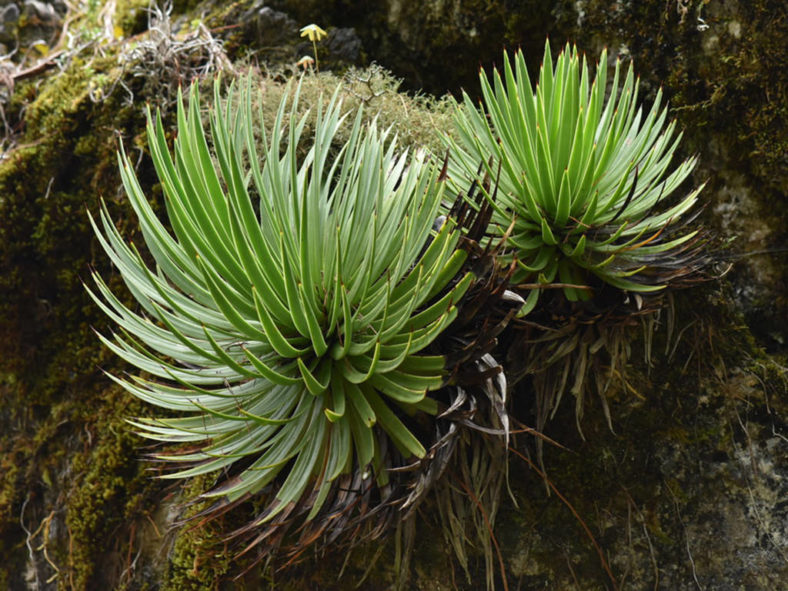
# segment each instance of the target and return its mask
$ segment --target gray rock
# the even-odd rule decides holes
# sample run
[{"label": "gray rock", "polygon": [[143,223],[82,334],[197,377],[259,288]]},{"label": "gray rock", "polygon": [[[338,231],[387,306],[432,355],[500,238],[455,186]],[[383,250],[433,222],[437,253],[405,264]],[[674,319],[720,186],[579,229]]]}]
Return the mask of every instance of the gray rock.
[{"label": "gray rock", "polygon": [[257,2],[246,14],[246,28],[250,30],[258,43],[262,46],[269,46],[290,45],[298,36],[298,24],[286,14],[275,10],[267,6],[258,7],[262,2]]},{"label": "gray rock", "polygon": [[10,23],[15,23],[19,20],[20,13],[19,9],[17,5],[12,3],[0,9],[0,26],[6,25]]},{"label": "gray rock", "polygon": [[324,45],[327,49],[331,59],[344,62],[351,64],[359,64],[362,52],[362,43],[360,38],[354,28],[337,28],[330,31]]},{"label": "gray rock", "polygon": [[30,19],[38,19],[40,24],[49,25],[55,25],[60,19],[53,4],[42,2],[38,0],[25,0],[24,7],[26,16]]}]

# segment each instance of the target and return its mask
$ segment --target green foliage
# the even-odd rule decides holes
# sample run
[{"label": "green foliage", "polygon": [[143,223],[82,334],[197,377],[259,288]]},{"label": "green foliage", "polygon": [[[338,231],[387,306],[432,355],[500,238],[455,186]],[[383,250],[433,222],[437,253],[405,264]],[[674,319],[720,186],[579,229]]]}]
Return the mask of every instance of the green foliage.
[{"label": "green foliage", "polygon": [[660,109],[661,92],[646,115],[637,105],[638,85],[630,66],[620,87],[620,65],[617,61],[609,95],[606,99],[607,59],[604,51],[592,82],[584,57],[582,63],[576,49],[564,48],[553,67],[548,43],[535,92],[532,88],[522,52],[516,52],[513,62],[504,53],[503,76],[496,69],[491,85],[483,71],[480,75],[484,105],[477,108],[467,94],[455,117],[459,140],[450,142],[454,161],[454,175],[463,185],[483,171],[497,182],[492,229],[494,239],[505,239],[502,261],[517,264],[511,281],[535,284],[521,313],[527,313],[536,305],[541,288],[560,281],[568,301],[589,300],[593,275],[618,289],[650,293],[664,288],[668,280],[661,270],[672,265],[697,234],[693,231],[674,236],[667,229],[694,206],[700,187],[673,205],[663,207],[663,200],[675,192],[694,168],[695,159],[686,160],[672,171],[668,168],[681,135],[673,139],[675,122],[665,126],[666,109]]},{"label": "green foliage", "polygon": [[[233,87],[222,107],[217,82],[211,124],[217,172],[200,119],[198,90],[192,88],[188,110],[178,98],[178,135],[171,155],[160,118],[149,117],[148,135],[152,157],[164,191],[171,234],[155,216],[123,151],[119,156],[123,182],[157,268],[150,269],[134,246],[126,245],[103,208],[95,233],[144,311],[138,314],[120,302],[97,274],[95,300],[122,330],[113,340],[101,337],[110,350],[152,377],[113,378],[136,397],[182,416],[135,420],[141,434],[156,440],[197,446],[159,455],[179,466],[168,478],[192,477],[235,467],[233,475],[205,495],[233,502],[249,497],[274,482],[280,486],[259,521],[266,521],[302,502],[310,507],[309,520],[320,510],[334,481],[342,474],[367,474],[371,465],[381,486],[387,481],[378,425],[404,457],[422,457],[426,450],[399,417],[419,411],[435,412],[436,405],[425,393],[443,385],[444,357],[420,354],[456,317],[456,303],[472,281],[470,273],[454,283],[466,254],[455,249],[460,235],[451,220],[432,230],[444,192],[438,169],[422,154],[397,153],[397,143],[373,124],[363,126],[361,110],[352,122],[346,122],[336,93],[327,106],[318,106],[312,145],[304,157],[298,153],[307,117],[297,117],[298,88],[288,109],[287,93],[281,101],[270,137],[254,114],[249,85],[240,91],[240,108],[236,110]],[[351,125],[349,137],[338,149],[333,143],[342,125]],[[262,155],[254,137],[262,129]]]}]

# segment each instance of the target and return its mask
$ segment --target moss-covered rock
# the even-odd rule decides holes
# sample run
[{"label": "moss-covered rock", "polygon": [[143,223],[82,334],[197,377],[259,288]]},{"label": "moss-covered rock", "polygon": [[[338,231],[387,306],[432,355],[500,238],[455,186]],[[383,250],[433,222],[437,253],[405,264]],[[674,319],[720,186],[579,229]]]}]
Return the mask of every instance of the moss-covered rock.
[{"label": "moss-covered rock", "polygon": [[785,245],[788,241],[785,196],[788,192],[788,105],[784,95],[788,82],[788,20],[783,3],[772,0],[752,2],[712,2],[683,0],[676,2],[620,2],[613,11],[606,2],[578,2],[578,24],[575,35],[581,44],[595,53],[603,44],[633,60],[649,99],[661,84],[677,119],[684,129],[684,151],[699,153],[701,164],[695,175],[710,182],[704,193],[710,205],[704,219],[727,238],[736,237],[732,247],[735,263],[729,278],[737,288],[734,293],[752,329],[767,349],[785,351],[788,313]]},{"label": "moss-covered rock", "polygon": [[[565,427],[574,420],[571,409],[562,410],[545,432],[570,449],[545,448],[546,475],[555,487],[551,496],[538,494],[539,478],[526,469],[512,469],[518,506],[501,514],[499,534],[511,552],[508,558],[510,576],[528,589],[545,585],[550,588],[611,588],[612,581],[598,553],[602,553],[620,588],[690,589],[697,584],[705,588],[734,589],[741,585],[754,589],[778,588],[787,571],[781,553],[786,537],[779,523],[786,518],[778,499],[785,496],[785,454],[774,450],[785,447],[786,378],[781,368],[761,355],[719,294],[709,290],[679,297],[676,304],[685,334],[667,339],[663,329],[655,334],[654,351],[669,349],[668,356],[658,355],[650,369],[637,360],[627,374],[627,384],[609,396],[614,431],[608,430],[599,405],[587,407],[583,423],[584,439]],[[685,311],[701,306],[705,308],[698,316]],[[503,525],[517,520],[518,527]]]}]

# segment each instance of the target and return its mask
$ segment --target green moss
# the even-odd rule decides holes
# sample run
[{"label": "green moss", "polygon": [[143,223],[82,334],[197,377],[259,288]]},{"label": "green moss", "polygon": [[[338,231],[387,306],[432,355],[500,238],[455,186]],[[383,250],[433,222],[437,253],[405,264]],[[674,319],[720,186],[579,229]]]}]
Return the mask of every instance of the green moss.
[{"label": "green moss", "polygon": [[[80,316],[88,303],[82,291],[79,275],[85,272],[90,250],[90,239],[86,218],[81,214],[86,204],[96,201],[96,185],[109,186],[102,167],[96,164],[103,158],[109,158],[110,152],[100,146],[101,139],[93,140],[92,150],[75,150],[82,138],[89,136],[103,137],[97,131],[110,121],[93,121],[96,107],[88,100],[86,92],[91,72],[82,64],[76,63],[59,78],[44,86],[27,108],[25,119],[27,134],[20,142],[24,147],[7,156],[0,168],[0,193],[5,196],[0,205],[6,223],[0,230],[3,245],[0,255],[12,271],[0,278],[4,293],[14,294],[0,303],[0,326],[17,331],[17,337],[6,340],[15,351],[5,351],[4,367],[14,372],[20,381],[16,386],[34,392],[34,400],[47,401],[49,388],[39,388],[40,381],[50,379],[52,375],[41,371],[41,366],[60,356],[75,356],[74,364],[59,363],[75,374],[98,360],[74,355],[87,347],[97,349],[73,322],[83,323],[88,319]],[[42,339],[55,326],[69,328]],[[35,88],[22,88],[21,97]]]},{"label": "green moss", "polygon": [[[203,527],[186,527],[177,532],[165,575],[162,591],[195,591],[220,588],[220,583],[229,572],[233,553],[224,542],[221,533],[214,525],[209,524]],[[182,488],[183,499],[194,499],[211,487],[211,476],[193,478]],[[186,512],[185,517],[193,516],[209,504],[205,502],[193,506]]]},{"label": "green moss", "polygon": [[92,444],[70,456],[70,468],[74,474],[65,520],[69,533],[70,546],[67,557],[69,583],[76,589],[106,588],[114,583],[109,574],[97,568],[105,562],[102,558],[111,552],[121,552],[135,541],[117,535],[114,547],[106,547],[106,541],[112,538],[114,533],[128,532],[128,525],[141,518],[145,502],[151,502],[152,484],[143,464],[135,459],[139,440],[129,429],[125,419],[142,414],[142,405],[117,388],[113,387],[103,392],[91,409],[81,409],[78,419],[91,433]]},{"label": "green moss", "polygon": [[91,577],[106,556],[96,552],[119,527],[122,531],[140,515],[128,506],[140,502],[149,484],[140,474],[135,441],[122,420],[135,410],[116,389],[106,390],[107,382],[98,369],[116,364],[96,340],[89,327],[106,324],[84,290],[82,280],[88,278],[91,264],[108,271],[106,261],[93,259],[93,239],[84,208],[96,211],[99,194],[114,197],[119,181],[115,157],[116,141],[113,129],[122,133],[133,115],[139,127],[138,109],[123,105],[120,94],[107,97],[101,105],[90,100],[91,83],[95,75],[117,76],[113,56],[85,62],[76,57],[66,69],[45,81],[20,82],[5,115],[11,120],[25,122],[16,150],[6,153],[0,165],[0,259],[5,273],[0,274],[0,372],[3,397],[3,433],[0,444],[4,466],[0,473],[0,548],[3,554],[0,575],[10,589],[22,584],[28,553],[20,520],[23,505],[25,526],[33,533],[46,518],[54,520],[53,530],[69,533],[46,541],[47,556],[56,566],[46,564],[41,554],[44,541],[41,527],[30,542],[46,579],[58,568],[61,583],[68,588],[94,588]]},{"label": "green moss", "polygon": [[119,27],[123,35],[128,37],[139,34],[145,31],[147,27],[148,17],[147,9],[151,6],[149,0],[123,0],[118,3],[116,15],[116,26]]}]

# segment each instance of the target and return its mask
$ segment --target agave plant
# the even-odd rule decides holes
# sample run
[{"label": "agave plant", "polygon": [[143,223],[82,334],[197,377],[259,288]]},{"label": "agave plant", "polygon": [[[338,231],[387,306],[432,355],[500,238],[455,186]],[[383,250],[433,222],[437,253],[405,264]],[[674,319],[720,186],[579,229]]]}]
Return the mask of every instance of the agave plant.
[{"label": "agave plant", "polygon": [[[472,280],[471,274],[458,275],[467,253],[457,248],[460,233],[451,217],[434,229],[444,190],[439,168],[422,153],[398,152],[395,138],[362,121],[361,111],[352,120],[342,115],[337,91],[326,107],[318,107],[311,140],[306,137],[307,115],[298,116],[298,90],[282,100],[269,136],[254,110],[250,83],[221,101],[217,82],[211,116],[212,152],[202,125],[197,87],[193,84],[187,109],[179,95],[177,114],[178,134],[171,153],[160,117],[148,115],[148,139],[153,162],[162,185],[171,232],[155,215],[121,146],[119,157],[122,181],[156,268],[150,268],[136,248],[124,241],[103,206],[99,224],[91,220],[102,245],[141,308],[138,312],[121,303],[98,274],[93,298],[121,330],[112,338],[100,337],[111,350],[143,373],[114,380],[135,396],[166,411],[159,417],[131,421],[145,438],[184,445],[159,457],[177,466],[163,478],[185,478],[215,472],[218,484],[204,496],[218,498],[224,505],[245,499],[265,489],[268,501],[256,524],[286,517],[296,506],[309,521],[320,511],[339,476],[351,476],[363,486],[384,485],[389,477],[380,441],[391,441],[403,460],[425,456],[425,447],[406,425],[409,415],[436,412],[437,403],[426,394],[443,384],[445,358],[424,351],[457,315],[457,303]],[[344,125],[347,140],[338,141]]]},{"label": "agave plant", "polygon": [[516,52],[512,61],[503,53],[503,76],[496,70],[491,84],[484,72],[479,73],[484,103],[477,108],[467,94],[455,117],[458,141],[449,141],[454,161],[452,176],[465,183],[483,171],[498,182],[491,230],[496,239],[505,238],[507,247],[502,253],[502,260],[515,265],[512,282],[533,288],[520,315],[530,312],[544,287],[560,286],[569,301],[589,299],[596,280],[630,292],[653,292],[663,289],[671,279],[693,271],[689,257],[683,255],[692,245],[697,232],[677,233],[676,222],[695,205],[701,187],[665,208],[662,203],[677,190],[695,166],[695,158],[683,161],[671,172],[669,167],[681,135],[674,138],[675,122],[666,125],[666,109],[661,107],[661,89],[646,116],[637,103],[638,85],[630,65],[620,87],[620,64],[617,60],[608,95],[606,51],[601,56],[592,82],[584,56],[581,62],[576,48],[564,47],[553,68],[550,47],[546,42],[543,63],[535,90],[531,86],[522,51]]}]

